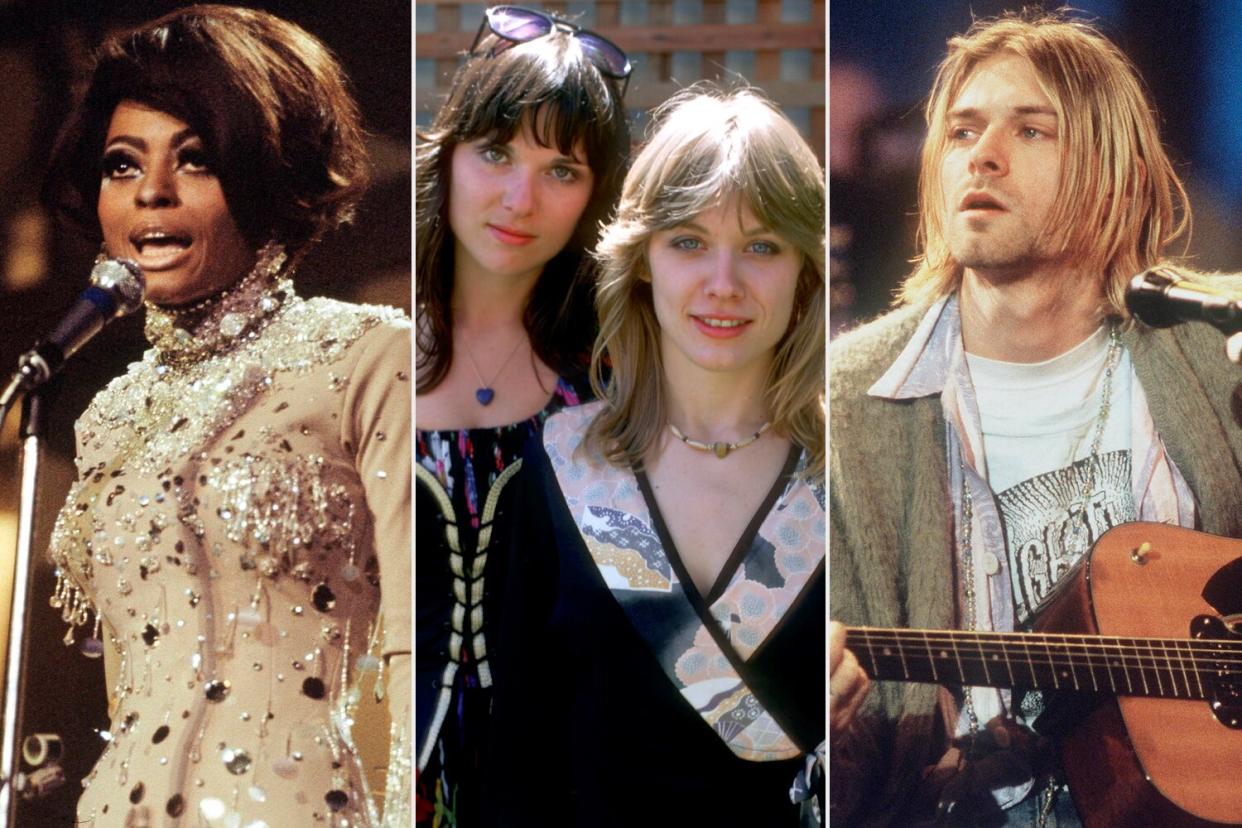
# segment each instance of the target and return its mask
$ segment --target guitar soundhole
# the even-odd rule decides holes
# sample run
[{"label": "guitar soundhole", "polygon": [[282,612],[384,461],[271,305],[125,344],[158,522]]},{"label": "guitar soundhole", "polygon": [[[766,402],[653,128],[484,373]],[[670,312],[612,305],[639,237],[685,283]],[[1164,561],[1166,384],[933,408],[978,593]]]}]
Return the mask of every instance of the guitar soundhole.
[{"label": "guitar soundhole", "polygon": [[1220,723],[1232,729],[1242,729],[1242,675],[1239,671],[1242,648],[1239,644],[1242,638],[1219,618],[1200,614],[1191,621],[1190,635],[1194,639],[1209,646],[1196,648],[1196,660],[1204,659],[1209,663],[1200,667],[1198,675],[1211,685],[1208,695],[1211,710]]}]

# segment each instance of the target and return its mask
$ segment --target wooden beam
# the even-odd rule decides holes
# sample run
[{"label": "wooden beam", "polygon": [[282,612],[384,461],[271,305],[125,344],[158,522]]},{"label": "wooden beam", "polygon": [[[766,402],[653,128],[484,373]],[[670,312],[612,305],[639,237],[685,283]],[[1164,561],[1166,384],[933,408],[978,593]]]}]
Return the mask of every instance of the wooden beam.
[{"label": "wooden beam", "polygon": [[[695,24],[680,26],[663,26],[601,27],[598,33],[615,42],[625,51],[633,53],[664,53],[678,51],[717,52],[729,50],[804,49],[822,50],[824,46],[824,30],[822,20],[812,24],[799,23]],[[415,34],[415,58],[450,58],[469,48],[473,33],[453,31]]]},{"label": "wooden beam", "polygon": [[[797,107],[824,108],[827,89],[823,81],[786,81],[772,80],[756,86],[781,107]],[[683,83],[663,82],[665,83],[645,83],[631,87],[627,93],[625,103],[629,109],[650,109],[662,103],[684,87]]]},{"label": "wooden beam", "polygon": [[489,5],[487,4],[480,4],[478,0],[415,0],[414,6],[451,6],[474,5]]},{"label": "wooden beam", "polygon": [[[756,50],[755,76],[752,80],[761,83],[780,79],[781,58],[779,50]],[[756,12],[756,22],[766,25],[779,24],[781,8],[779,0],[758,0]]]}]

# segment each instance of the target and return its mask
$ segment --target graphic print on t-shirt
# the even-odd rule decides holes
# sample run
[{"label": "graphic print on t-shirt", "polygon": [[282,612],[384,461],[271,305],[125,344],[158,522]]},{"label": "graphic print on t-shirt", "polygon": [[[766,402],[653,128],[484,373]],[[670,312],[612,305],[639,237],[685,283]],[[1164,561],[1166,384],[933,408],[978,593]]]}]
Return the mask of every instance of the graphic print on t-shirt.
[{"label": "graphic print on t-shirt", "polygon": [[[1130,490],[1131,452],[1121,449],[1099,455],[1095,473],[1091,478],[1092,458],[1085,458],[1065,467],[1027,479],[1000,493],[997,498],[1004,520],[1009,569],[1012,581],[1017,626],[1026,626],[1042,601],[1063,576],[1108,528],[1135,519],[1133,498]],[[1084,508],[1083,490],[1090,476],[1092,489]],[[1085,542],[1070,540],[1084,528],[1086,532]]]}]

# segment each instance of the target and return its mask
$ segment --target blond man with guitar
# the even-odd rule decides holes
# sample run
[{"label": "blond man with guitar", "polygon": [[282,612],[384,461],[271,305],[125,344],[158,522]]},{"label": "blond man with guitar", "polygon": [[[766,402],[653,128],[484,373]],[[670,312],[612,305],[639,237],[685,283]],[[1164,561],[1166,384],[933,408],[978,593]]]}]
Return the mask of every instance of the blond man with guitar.
[{"label": "blond man with guitar", "polygon": [[930,96],[920,181],[920,258],[895,311],[837,340],[830,353],[831,612],[835,620],[830,634],[831,824],[960,824],[1065,826],[1242,824],[1237,768],[1242,755],[1242,656],[1234,630],[1242,625],[1242,551],[1212,535],[1242,537],[1242,436],[1232,406],[1242,373],[1227,360],[1221,334],[1200,323],[1157,331],[1131,319],[1124,296],[1132,276],[1161,263],[1190,223],[1185,191],[1160,142],[1151,106],[1130,61],[1091,26],[1062,16],[1040,14],[981,21],[950,43]]}]

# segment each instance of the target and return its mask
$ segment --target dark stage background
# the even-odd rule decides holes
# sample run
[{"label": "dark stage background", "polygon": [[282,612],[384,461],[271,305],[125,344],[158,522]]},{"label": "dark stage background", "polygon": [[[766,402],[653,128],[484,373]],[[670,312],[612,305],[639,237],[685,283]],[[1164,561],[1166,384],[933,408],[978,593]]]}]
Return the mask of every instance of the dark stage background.
[{"label": "dark stage background", "polygon": [[[890,305],[893,288],[909,272],[914,250],[918,154],[923,136],[922,108],[949,37],[966,30],[974,17],[991,17],[1024,4],[991,0],[911,0],[893,4],[864,0],[831,0],[829,18],[830,87],[829,96],[831,295],[832,330],[836,331],[877,314]],[[1242,271],[1242,234],[1237,230],[1242,200],[1242,2],[1167,3],[1150,0],[1083,0],[1071,4],[1123,49],[1136,66],[1157,106],[1163,139],[1189,191],[1194,215],[1194,230],[1187,261],[1196,268]],[[1059,3],[1030,3],[1056,9]]]},{"label": "dark stage background", "polygon": [[[116,28],[148,20],[189,2],[102,2],[98,0],[0,0],[0,370],[9,375],[20,353],[46,332],[85,285],[96,250],[69,230],[58,228],[37,204],[38,189],[50,147],[89,66],[89,53],[105,34]],[[297,278],[300,293],[410,307],[410,261],[411,5],[403,0],[259,0],[234,4],[266,9],[299,24],[322,39],[337,54],[351,78],[369,133],[375,181],[354,225],[331,237],[307,258]],[[45,800],[23,804],[16,824],[24,826],[71,825],[81,779],[104,747],[97,731],[107,726],[102,662],[89,660],[60,643],[66,627],[47,603],[54,578],[43,554],[53,518],[72,479],[72,423],[96,391],[140,356],[144,346],[140,314],[116,322],[72,359],[58,384],[39,506],[36,581],[30,601],[36,614],[31,626],[32,664],[27,680],[28,716],[20,732],[53,731],[64,736],[69,784]],[[12,412],[0,436],[0,613],[6,625],[18,492],[16,443],[17,413]]]}]

